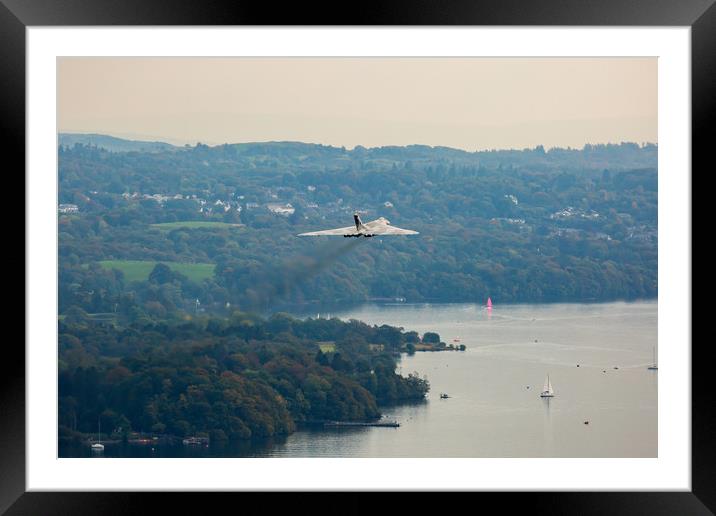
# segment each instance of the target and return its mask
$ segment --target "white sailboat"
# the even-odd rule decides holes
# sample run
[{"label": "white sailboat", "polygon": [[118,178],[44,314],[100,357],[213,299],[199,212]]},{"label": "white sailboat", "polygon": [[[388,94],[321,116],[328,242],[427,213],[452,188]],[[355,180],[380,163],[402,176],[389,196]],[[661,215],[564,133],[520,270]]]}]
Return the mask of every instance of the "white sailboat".
[{"label": "white sailboat", "polygon": [[99,418],[98,421],[98,442],[91,445],[91,448],[93,452],[100,452],[104,451],[104,446],[101,442],[100,431],[101,430]]},{"label": "white sailboat", "polygon": [[656,350],[654,345],[653,350],[653,361],[652,365],[647,368],[649,370],[658,370],[658,368],[656,360]]},{"label": "white sailboat", "polygon": [[539,396],[543,398],[554,397],[554,391],[551,384],[550,379],[548,374],[547,376],[544,385],[543,390]]}]

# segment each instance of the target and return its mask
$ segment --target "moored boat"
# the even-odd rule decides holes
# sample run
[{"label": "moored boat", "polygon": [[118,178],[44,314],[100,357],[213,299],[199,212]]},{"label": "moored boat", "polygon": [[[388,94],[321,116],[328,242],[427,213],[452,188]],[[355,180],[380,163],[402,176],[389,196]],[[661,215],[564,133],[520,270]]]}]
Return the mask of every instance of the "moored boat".
[{"label": "moored boat", "polygon": [[541,396],[539,397],[546,398],[554,397],[554,391],[552,387],[549,376],[548,374],[544,384],[543,390],[540,395]]},{"label": "moored boat", "polygon": [[104,451],[104,446],[101,442],[101,438],[100,433],[101,430],[100,421],[98,417],[98,440],[97,442],[92,444],[91,446],[91,450],[96,453],[100,453]]}]

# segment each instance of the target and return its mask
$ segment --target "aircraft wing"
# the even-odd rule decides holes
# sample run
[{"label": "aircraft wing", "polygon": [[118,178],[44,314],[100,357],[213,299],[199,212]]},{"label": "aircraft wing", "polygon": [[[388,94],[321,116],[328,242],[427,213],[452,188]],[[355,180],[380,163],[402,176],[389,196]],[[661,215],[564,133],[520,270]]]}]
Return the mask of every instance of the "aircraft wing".
[{"label": "aircraft wing", "polygon": [[318,231],[302,233],[297,236],[311,236],[334,235],[341,235],[356,234],[356,226],[350,226],[348,227]]},{"label": "aircraft wing", "polygon": [[391,225],[383,220],[377,218],[377,220],[366,223],[365,226],[373,235],[409,235],[419,234],[417,231],[399,228]]},{"label": "aircraft wing", "polygon": [[419,234],[417,231],[399,228],[394,226],[385,226],[383,227],[378,227],[371,230],[374,235],[412,235]]}]

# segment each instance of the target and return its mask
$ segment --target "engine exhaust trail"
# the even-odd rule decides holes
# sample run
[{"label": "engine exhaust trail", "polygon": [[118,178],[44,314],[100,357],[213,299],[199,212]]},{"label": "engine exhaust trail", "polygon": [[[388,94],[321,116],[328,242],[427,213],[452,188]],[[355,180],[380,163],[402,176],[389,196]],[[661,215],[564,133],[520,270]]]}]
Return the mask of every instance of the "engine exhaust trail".
[{"label": "engine exhaust trail", "polygon": [[295,289],[328,268],[345,255],[361,244],[361,239],[351,240],[337,245],[333,243],[328,243],[319,247],[312,254],[299,255],[292,257],[267,274],[263,281],[262,289],[265,295],[262,303],[267,309],[278,301],[283,300]]}]

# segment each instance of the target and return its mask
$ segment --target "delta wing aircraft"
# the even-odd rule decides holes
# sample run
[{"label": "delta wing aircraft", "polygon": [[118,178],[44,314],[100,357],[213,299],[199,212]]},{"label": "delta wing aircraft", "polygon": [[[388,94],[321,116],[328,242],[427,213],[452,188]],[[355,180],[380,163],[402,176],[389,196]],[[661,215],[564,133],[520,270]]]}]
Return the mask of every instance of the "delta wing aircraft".
[{"label": "delta wing aircraft", "polygon": [[382,217],[369,222],[363,223],[356,212],[353,217],[355,225],[347,227],[327,230],[303,233],[297,236],[337,236],[341,235],[344,237],[363,237],[367,238],[375,236],[402,235],[414,235],[419,233],[415,231],[399,228],[391,225],[390,221]]}]

